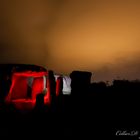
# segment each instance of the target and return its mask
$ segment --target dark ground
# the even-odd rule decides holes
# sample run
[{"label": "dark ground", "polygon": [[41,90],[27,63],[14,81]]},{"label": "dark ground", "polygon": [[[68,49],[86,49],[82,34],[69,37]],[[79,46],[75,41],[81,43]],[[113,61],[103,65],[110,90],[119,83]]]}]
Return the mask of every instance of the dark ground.
[{"label": "dark ground", "polygon": [[[105,138],[113,137],[121,139],[120,135],[118,138],[115,134],[118,130],[139,131],[139,122],[140,118],[139,111],[139,100],[138,96],[134,96],[135,94],[132,96],[125,94],[121,94],[103,93],[97,94],[93,94],[81,94],[81,96],[72,94],[71,96],[61,96],[49,107],[39,107],[30,112],[22,113],[11,108],[13,107],[1,108],[0,121],[0,136],[4,135],[5,137],[10,136],[16,137],[17,134],[22,137],[25,137],[29,136],[34,137],[38,136],[41,138],[47,139],[47,137],[57,137],[61,136],[67,139],[67,138],[72,136],[74,138],[79,137],[79,138],[83,137],[89,138],[87,137],[97,138],[99,139],[100,137]],[[137,137],[138,136],[133,136],[132,139]]]},{"label": "dark ground", "polygon": [[[108,87],[106,85],[104,82],[98,83],[90,83],[91,73],[73,72],[71,76],[72,78],[72,86],[71,84],[73,90],[70,96],[60,96],[49,106],[41,106],[38,104],[35,109],[29,112],[20,112],[16,110],[11,106],[6,106],[2,103],[9,89],[11,82],[4,78],[8,75],[6,74],[11,75],[11,68],[13,68],[13,65],[0,66],[5,69],[0,69],[0,105],[0,139],[4,136],[5,138],[12,139],[18,138],[19,139],[23,138],[26,139],[33,139],[37,138],[42,139],[54,138],[61,139],[61,137],[67,139],[71,138],[76,139],[90,139],[88,138],[103,139],[111,138],[124,139],[138,139],[138,135],[136,136],[116,136],[116,131],[138,131],[140,134],[139,123],[140,117],[139,113],[140,103],[140,81],[136,81],[132,82],[125,80],[115,80],[112,86]],[[35,66],[29,65],[28,67],[24,65],[20,65],[15,67],[16,71],[20,71],[24,69],[35,69],[36,71],[40,71],[40,67],[31,68]],[[6,68],[9,71],[5,71]]]}]

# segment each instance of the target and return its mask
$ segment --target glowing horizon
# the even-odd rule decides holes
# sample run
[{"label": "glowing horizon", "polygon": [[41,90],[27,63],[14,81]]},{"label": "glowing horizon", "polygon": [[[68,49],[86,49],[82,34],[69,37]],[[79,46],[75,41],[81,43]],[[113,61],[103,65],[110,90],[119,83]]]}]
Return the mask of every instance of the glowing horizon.
[{"label": "glowing horizon", "polygon": [[15,0],[15,4],[8,0],[3,3],[3,14],[1,20],[2,37],[1,40],[0,52],[1,58],[0,63],[6,63],[10,62],[17,63],[28,63],[41,65],[49,69],[53,69],[56,73],[68,74],[75,70],[84,70],[93,72],[93,80],[101,81],[111,80],[117,77],[128,79],[140,79],[140,56],[139,58],[140,50],[140,2],[133,0],[128,1],[124,0],[120,1],[100,0],[99,1],[95,0],[92,1],[88,0],[61,0],[58,2],[57,0],[51,1],[50,0],[44,1],[33,0],[27,1],[21,1]]}]

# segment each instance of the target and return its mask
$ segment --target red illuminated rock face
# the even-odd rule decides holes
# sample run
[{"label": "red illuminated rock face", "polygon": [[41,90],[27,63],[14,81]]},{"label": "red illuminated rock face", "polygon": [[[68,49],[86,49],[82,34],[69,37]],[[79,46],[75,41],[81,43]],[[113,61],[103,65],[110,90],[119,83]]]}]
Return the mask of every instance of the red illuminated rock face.
[{"label": "red illuminated rock face", "polygon": [[59,76],[56,81],[56,96],[58,96],[62,93],[63,85],[63,78],[60,76]]},{"label": "red illuminated rock face", "polygon": [[45,68],[38,66],[34,65],[16,64],[1,64],[0,67],[0,82],[1,80],[0,89],[0,93],[4,94],[2,99],[0,96],[0,100],[4,101],[7,104],[14,105],[14,109],[15,108],[19,110],[30,110],[34,108],[36,106],[41,103],[41,104],[48,105],[54,102],[57,97],[61,94],[62,94],[64,88],[63,85],[63,76],[59,74],[56,78],[52,70],[47,71]]},{"label": "red illuminated rock face", "polygon": [[12,77],[13,73],[18,72],[32,71],[33,72],[44,72],[48,71],[46,69],[42,67],[37,65],[25,64],[0,64],[0,94],[1,92],[0,97],[0,101],[3,101],[5,97],[8,93],[10,89],[12,82]]},{"label": "red illuminated rock face", "polygon": [[[36,101],[36,96],[39,94],[44,94],[44,102],[45,104],[50,103],[50,92],[48,84],[43,84],[49,82],[49,80],[46,81],[48,82],[44,82],[44,78],[42,77],[46,77],[47,80],[48,73],[46,72],[37,72],[27,71],[25,72],[15,72],[12,77],[12,82],[9,93],[8,94],[5,100],[6,103],[12,103],[17,109],[22,110],[33,109],[35,107]],[[32,76],[32,81],[28,81]]]}]

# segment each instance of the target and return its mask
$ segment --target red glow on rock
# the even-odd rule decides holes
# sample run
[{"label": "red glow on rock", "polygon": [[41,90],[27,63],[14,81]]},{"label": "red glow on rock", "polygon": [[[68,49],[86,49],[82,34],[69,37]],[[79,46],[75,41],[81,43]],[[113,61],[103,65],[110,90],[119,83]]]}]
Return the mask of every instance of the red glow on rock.
[{"label": "red glow on rock", "polygon": [[56,81],[56,96],[59,96],[62,91],[62,78],[60,77],[58,77]]},{"label": "red glow on rock", "polygon": [[[17,109],[22,110],[33,109],[35,106],[36,102],[36,98],[37,94],[45,94],[44,98],[44,102],[45,104],[50,103],[50,94],[49,79],[47,78],[46,83],[47,88],[46,93],[44,93],[45,89],[44,88],[44,83],[43,76],[47,77],[47,74],[49,73],[45,72],[37,72],[27,71],[25,72],[17,72],[13,74],[12,79],[12,83],[10,88],[9,93],[6,98],[5,101],[7,103],[12,103]],[[32,83],[31,81],[30,84],[32,85],[28,85],[28,78],[29,78],[32,77],[33,79]],[[30,97],[27,93],[28,93],[28,88],[31,88],[31,93]]]},{"label": "red glow on rock", "polygon": [[34,78],[32,86],[32,92],[31,97],[32,99],[36,99],[37,94],[39,94],[43,92],[43,83],[44,85],[43,81],[43,77],[36,77],[38,78]]}]

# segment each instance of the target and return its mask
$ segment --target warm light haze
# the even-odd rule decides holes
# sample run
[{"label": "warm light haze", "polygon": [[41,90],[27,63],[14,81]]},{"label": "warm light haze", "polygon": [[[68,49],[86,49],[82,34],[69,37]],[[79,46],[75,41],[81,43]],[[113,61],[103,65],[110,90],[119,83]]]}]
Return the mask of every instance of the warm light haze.
[{"label": "warm light haze", "polygon": [[0,63],[20,63],[35,64],[43,66],[48,69],[52,69],[57,73],[69,75],[74,70],[84,70],[93,72],[93,80],[98,81],[102,81],[111,80],[116,78],[125,79],[140,79],[140,1],[136,0],[65,0],[5,0],[0,4],[2,7],[0,17]]}]

